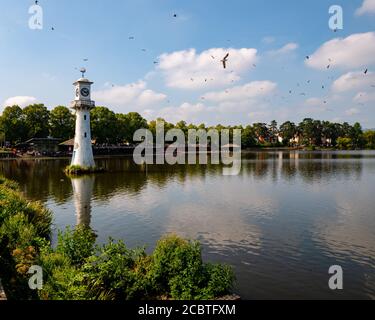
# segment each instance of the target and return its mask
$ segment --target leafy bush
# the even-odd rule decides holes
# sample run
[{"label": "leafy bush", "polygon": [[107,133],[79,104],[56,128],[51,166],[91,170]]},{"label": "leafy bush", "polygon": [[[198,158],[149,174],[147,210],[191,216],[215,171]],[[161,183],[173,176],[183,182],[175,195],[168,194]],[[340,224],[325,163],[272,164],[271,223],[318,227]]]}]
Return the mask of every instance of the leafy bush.
[{"label": "leafy bush", "polygon": [[85,242],[93,244],[92,233],[79,228],[74,231],[68,229],[64,234],[60,234],[56,249],[47,248],[42,251],[40,263],[47,275],[44,287],[39,294],[42,299],[81,299],[114,300],[157,299],[213,299],[230,292],[234,279],[233,270],[229,267],[220,265],[204,264],[201,257],[201,249],[199,243],[185,240],[173,235],[165,237],[159,241],[153,255],[147,255],[144,248],[130,249],[121,241],[117,242],[112,241],[102,246],[98,246],[92,251],[92,245],[85,245]]},{"label": "leafy bush", "polygon": [[190,300],[201,299],[212,299],[229,292],[234,281],[234,275],[231,268],[219,265],[207,264],[203,264],[201,256],[201,248],[199,242],[192,242],[182,239],[175,235],[171,235],[161,239],[158,243],[153,255],[152,274],[159,293],[163,294],[167,294],[173,299],[186,299]]},{"label": "leafy bush", "polygon": [[95,299],[112,300],[119,300],[140,299],[146,297],[149,286],[147,274],[149,261],[144,250],[144,249],[129,250],[122,241],[115,243],[111,240],[109,243],[98,249],[98,255],[90,257],[83,267],[84,281],[88,287],[89,296]]},{"label": "leafy bush", "polygon": [[43,241],[43,239],[49,239],[52,214],[39,203],[33,202],[29,202],[23,198],[17,190],[17,184],[0,176],[0,273],[2,274],[3,284],[10,300],[11,298],[26,299],[35,298],[35,293],[31,292],[27,285],[27,272],[31,265],[35,264],[38,254],[38,249]]},{"label": "leafy bush", "polygon": [[72,265],[79,265],[83,264],[86,259],[94,254],[94,247],[96,236],[91,229],[82,226],[78,226],[73,232],[68,226],[64,233],[59,230],[58,237],[58,242],[56,252],[64,255],[71,260]]},{"label": "leafy bush", "polygon": [[353,149],[353,142],[351,138],[343,137],[341,137],[337,139],[337,148],[341,150],[348,150]]}]

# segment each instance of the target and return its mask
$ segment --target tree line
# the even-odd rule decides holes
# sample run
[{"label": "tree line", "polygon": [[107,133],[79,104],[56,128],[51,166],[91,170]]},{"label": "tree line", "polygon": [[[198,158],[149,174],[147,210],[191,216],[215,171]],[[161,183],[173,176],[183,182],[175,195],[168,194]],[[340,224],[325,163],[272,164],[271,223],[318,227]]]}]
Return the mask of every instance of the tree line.
[{"label": "tree line", "polygon": [[[187,136],[188,129],[215,129],[219,131],[226,129],[242,129],[242,147],[246,148],[257,147],[297,146],[320,147],[332,147],[342,149],[353,149],[366,148],[375,149],[375,131],[364,131],[359,123],[352,125],[346,122],[338,123],[307,118],[298,124],[288,120],[280,125],[275,121],[269,123],[256,123],[246,126],[229,126],[219,125],[208,127],[204,124],[196,125],[181,121],[175,124],[170,123],[160,118],[149,122],[136,112],[131,112],[126,114],[116,113],[105,107],[98,106],[91,110],[91,120],[92,138],[99,144],[109,144],[132,143],[134,132],[139,129],[144,128],[150,129],[155,135],[157,121],[164,121],[165,131],[175,128],[183,130]],[[70,109],[64,106],[58,106],[50,111],[42,104],[33,104],[22,109],[18,106],[7,106],[0,117],[0,141],[6,141],[12,146],[32,138],[45,138],[49,136],[63,140],[67,140],[74,137],[75,116]]]}]

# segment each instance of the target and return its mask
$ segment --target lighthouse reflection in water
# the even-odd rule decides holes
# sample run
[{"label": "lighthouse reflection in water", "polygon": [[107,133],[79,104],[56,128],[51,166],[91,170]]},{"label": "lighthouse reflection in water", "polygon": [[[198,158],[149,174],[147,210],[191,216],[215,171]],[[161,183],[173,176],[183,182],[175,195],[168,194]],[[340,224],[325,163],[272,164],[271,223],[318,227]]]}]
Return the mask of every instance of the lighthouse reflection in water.
[{"label": "lighthouse reflection in water", "polygon": [[84,176],[77,178],[71,178],[72,185],[73,189],[74,203],[76,212],[77,222],[77,226],[90,227],[91,219],[91,202],[93,191],[94,184],[95,180],[95,177],[90,175],[91,176]]}]

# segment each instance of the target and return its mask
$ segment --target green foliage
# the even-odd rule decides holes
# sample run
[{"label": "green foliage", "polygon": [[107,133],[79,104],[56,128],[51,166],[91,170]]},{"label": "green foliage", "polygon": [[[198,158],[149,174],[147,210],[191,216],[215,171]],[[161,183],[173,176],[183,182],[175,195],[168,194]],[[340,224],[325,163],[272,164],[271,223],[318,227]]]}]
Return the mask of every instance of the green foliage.
[{"label": "green foliage", "polygon": [[133,136],[136,131],[143,128],[147,130],[148,126],[147,122],[138,112],[131,112],[127,114],[116,114],[118,131],[117,129],[117,142],[124,142],[133,143]]},{"label": "green foliage", "polygon": [[39,203],[26,201],[17,190],[16,184],[0,177],[0,273],[5,276],[3,279],[3,283],[7,291],[8,298],[26,299],[35,298],[35,294],[28,289],[27,282],[27,272],[37,259],[38,249],[49,237],[52,217],[51,213],[47,210]]},{"label": "green foliage", "polygon": [[353,148],[353,142],[351,138],[345,137],[339,137],[337,141],[337,148],[341,150],[349,150]]},{"label": "green foliage", "polygon": [[69,227],[63,232],[59,231],[58,236],[58,244],[56,248],[56,252],[62,254],[70,259],[71,263],[75,265],[80,265],[89,257],[94,254],[94,246],[96,237],[92,230],[81,226],[78,226],[73,232]]},{"label": "green foliage", "polygon": [[24,108],[23,111],[24,119],[27,130],[27,137],[30,138],[35,138],[33,137],[40,138],[47,137],[49,133],[49,112],[47,108],[42,104],[33,104],[35,105],[30,105]]},{"label": "green foliage", "polygon": [[105,172],[103,168],[95,167],[86,167],[78,165],[69,165],[64,170],[67,175],[71,175],[73,176],[77,175],[77,176],[81,175],[85,175],[93,173]]},{"label": "green foliage", "polygon": [[[221,295],[229,292],[234,280],[233,272],[230,268],[218,265],[204,264],[201,257],[201,248],[199,242],[192,242],[182,239],[175,235],[171,235],[160,240],[157,245],[153,255],[153,262],[151,269],[153,280],[159,293],[168,293],[172,299],[213,299]],[[216,286],[219,281],[220,285]]]},{"label": "green foliage", "polygon": [[96,107],[91,110],[91,123],[92,135],[93,139],[95,139],[97,143],[112,143],[116,142],[117,134],[117,121],[116,116],[114,112],[105,107]]},{"label": "green foliage", "polygon": [[97,255],[93,255],[82,268],[84,276],[84,282],[88,288],[88,295],[94,299],[107,300],[126,300],[146,298],[148,290],[152,290],[148,281],[147,270],[148,270],[147,259],[144,249],[131,250],[127,248],[123,242],[116,243],[111,240],[109,243],[98,249]]},{"label": "green foliage", "polygon": [[68,108],[64,106],[59,106],[55,108],[50,112],[49,126],[50,136],[67,140],[74,137],[74,132],[75,118]]},{"label": "green foliage", "polygon": [[26,139],[27,135],[27,130],[23,112],[19,106],[7,106],[4,110],[0,118],[0,127],[2,132],[5,137],[5,141],[9,141],[13,145],[22,141]]},{"label": "green foliage", "polygon": [[375,149],[375,131],[366,131],[363,136],[364,140],[364,144],[367,149]]}]

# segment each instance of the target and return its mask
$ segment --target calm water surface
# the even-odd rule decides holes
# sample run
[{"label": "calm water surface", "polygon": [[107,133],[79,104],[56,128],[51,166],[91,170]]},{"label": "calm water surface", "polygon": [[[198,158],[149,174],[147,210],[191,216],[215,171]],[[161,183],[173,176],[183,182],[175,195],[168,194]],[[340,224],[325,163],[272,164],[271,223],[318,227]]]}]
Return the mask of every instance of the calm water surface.
[{"label": "calm water surface", "polygon": [[[134,165],[131,158],[96,159],[98,165],[108,168],[109,172],[86,178],[70,180],[61,170],[69,163],[69,159],[49,160],[22,160],[0,161],[0,173],[19,182],[21,188],[27,198],[44,202],[54,213],[55,229],[79,223],[90,225],[98,234],[98,242],[104,242],[110,237],[123,240],[131,247],[147,245],[149,252],[153,249],[157,240],[166,233],[173,232],[185,237],[200,240],[203,246],[204,259],[211,261],[228,263],[234,267],[237,278],[236,290],[244,299],[327,298],[331,299],[354,298],[375,298],[375,152],[268,152],[251,153],[243,157],[241,174],[237,176],[222,176],[222,167],[213,165],[201,166],[155,166],[141,167]],[[331,265],[341,265],[344,271],[344,291],[334,292],[328,289],[328,270]]]}]

